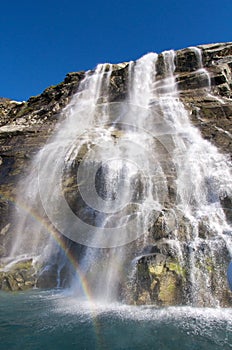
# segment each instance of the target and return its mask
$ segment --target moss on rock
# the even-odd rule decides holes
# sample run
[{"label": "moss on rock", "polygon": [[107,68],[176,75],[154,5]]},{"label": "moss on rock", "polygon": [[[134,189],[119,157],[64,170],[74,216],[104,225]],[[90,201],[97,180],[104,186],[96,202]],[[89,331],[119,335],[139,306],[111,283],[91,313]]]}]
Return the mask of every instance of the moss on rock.
[{"label": "moss on rock", "polygon": [[26,290],[32,288],[36,285],[37,279],[36,275],[36,271],[33,265],[33,260],[31,259],[24,259],[26,260],[19,261],[12,265],[8,267],[9,266],[2,267],[0,273],[0,289],[4,290],[5,291],[19,291]]}]

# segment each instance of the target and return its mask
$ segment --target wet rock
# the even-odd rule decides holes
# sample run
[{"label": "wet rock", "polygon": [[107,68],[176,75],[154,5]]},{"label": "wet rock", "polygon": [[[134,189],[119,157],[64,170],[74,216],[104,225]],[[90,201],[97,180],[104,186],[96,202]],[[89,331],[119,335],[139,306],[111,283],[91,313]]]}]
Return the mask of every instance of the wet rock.
[{"label": "wet rock", "polygon": [[179,262],[170,257],[168,257],[162,254],[157,253],[142,257],[138,262],[137,277],[135,291],[135,296],[136,304],[154,304],[158,306],[163,305],[179,305],[184,303],[184,287],[186,280],[186,272]]},{"label": "wet rock", "polygon": [[38,279],[36,285],[39,288],[44,289],[48,289],[57,287],[57,283],[58,275],[57,276],[58,266],[56,265],[47,265],[39,274]]},{"label": "wet rock", "polygon": [[195,50],[190,49],[192,48],[187,48],[189,49],[186,49],[178,51],[175,60],[175,64],[176,68],[175,71],[176,73],[191,72],[195,71],[200,68],[199,58]]},{"label": "wet rock", "polygon": [[128,69],[129,65],[127,64],[121,68],[121,66],[120,65],[119,69],[113,70],[112,74],[111,74],[109,90],[109,98],[110,102],[122,101],[127,95],[128,74]]},{"label": "wet rock", "polygon": [[228,223],[232,224],[232,199],[230,197],[226,196],[225,197],[221,199],[222,206],[226,216]]}]

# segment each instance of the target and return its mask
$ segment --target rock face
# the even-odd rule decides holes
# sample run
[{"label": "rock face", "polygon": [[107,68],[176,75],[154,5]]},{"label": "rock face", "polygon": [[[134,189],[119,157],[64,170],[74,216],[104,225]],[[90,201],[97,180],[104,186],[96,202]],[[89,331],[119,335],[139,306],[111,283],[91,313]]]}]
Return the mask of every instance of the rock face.
[{"label": "rock face", "polygon": [[[207,69],[208,77],[204,73],[196,76],[194,73],[196,69],[196,59],[189,49],[181,50],[177,55],[177,61],[176,74],[180,73],[177,78],[182,99],[187,108],[190,110],[192,122],[200,129],[203,137],[215,144],[218,148],[227,153],[231,154],[232,148],[231,137],[232,127],[231,116],[232,112],[231,110],[232,66],[232,46],[229,42],[228,44],[219,44],[205,45],[200,47],[202,51],[202,66]],[[206,96],[205,92],[210,84],[212,95]]]},{"label": "rock face", "polygon": [[[145,254],[138,259],[136,263],[136,276],[128,294],[134,298],[128,298],[128,302],[139,304],[155,304],[159,306],[168,305],[177,305],[216,306],[217,303],[224,307],[230,306],[232,301],[232,296],[227,284],[225,276],[227,267],[230,260],[227,249],[222,239],[213,243],[213,237],[214,233],[209,231],[206,223],[202,222],[202,226],[199,230],[200,238],[201,242],[198,246],[198,250],[194,256],[194,271],[199,280],[192,279],[191,275],[193,267],[190,266],[191,261],[187,259],[183,262],[177,246],[173,246],[169,242],[175,238],[173,237],[177,234],[185,256],[189,256],[194,248],[190,246],[187,237],[189,233],[189,225],[185,217],[177,219],[180,225],[174,231],[170,232],[167,228],[167,223],[162,213],[159,218],[154,222],[153,230],[153,244],[149,254]],[[224,247],[219,249],[220,246]]]},{"label": "rock face", "polygon": [[[63,119],[64,115],[62,111],[69,102],[84,77],[84,72],[69,73],[63,82],[56,86],[47,88],[41,95],[31,98],[26,102],[19,103],[8,99],[0,98],[0,212],[1,216],[0,229],[0,256],[3,262],[0,271],[0,289],[7,290],[22,290],[37,286],[44,288],[48,288],[56,286],[58,276],[55,264],[44,270],[33,265],[31,260],[21,261],[9,268],[5,267],[4,259],[8,256],[15,233],[15,223],[12,218],[12,214],[18,209],[15,200],[17,193],[16,186],[19,180],[28,174],[30,161],[40,148],[45,144],[47,139]],[[204,45],[197,48],[189,48],[177,51],[175,58],[175,76],[181,100],[188,111],[192,122],[200,131],[203,138],[210,141],[223,153],[232,155],[232,43],[218,44]],[[168,215],[160,214],[153,224],[150,231],[150,237],[151,248],[148,254],[142,254],[136,261],[136,282],[129,286],[121,292],[127,302],[139,304],[176,305],[189,303],[191,290],[188,266],[184,268],[169,246],[165,244],[165,240],[176,234],[181,242],[185,242],[188,224],[186,218],[181,217],[178,227],[175,232],[171,234],[169,229]],[[210,288],[215,290],[220,305],[225,306],[232,305],[232,297],[226,286],[226,282],[215,269],[217,265],[222,272],[225,260],[229,262],[230,258],[225,248],[225,259],[215,252],[213,262],[203,243],[196,264],[200,270],[206,269],[209,277]],[[128,92],[128,78],[129,64],[113,65],[109,88],[109,102],[120,102],[125,98]],[[159,54],[157,64],[157,79],[162,79],[164,75],[164,67],[163,56]],[[228,221],[231,221],[231,198],[223,198]],[[206,222],[202,222],[199,229],[202,240],[207,239],[209,235]],[[204,306],[210,304],[207,296],[198,291],[198,304]],[[67,178],[68,183],[67,190],[73,186],[72,179]],[[169,190],[171,198],[175,189],[170,186]],[[64,266],[63,275],[67,274],[68,267]],[[185,250],[187,255],[190,248],[186,245]],[[117,133],[114,138],[120,137]],[[76,203],[77,208],[81,204]],[[75,250],[80,248],[71,247]],[[204,265],[202,259],[204,255]]]}]

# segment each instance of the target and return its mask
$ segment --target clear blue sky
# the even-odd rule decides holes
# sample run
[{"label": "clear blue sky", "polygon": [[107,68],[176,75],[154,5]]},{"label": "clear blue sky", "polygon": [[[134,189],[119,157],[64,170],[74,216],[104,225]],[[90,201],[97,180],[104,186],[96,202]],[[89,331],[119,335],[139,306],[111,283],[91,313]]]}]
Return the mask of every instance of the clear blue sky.
[{"label": "clear blue sky", "polygon": [[0,97],[7,97],[18,100],[27,100],[30,96],[40,94],[46,87],[62,82],[67,72],[92,69],[99,63],[108,62],[114,63],[136,59],[150,51],[160,52],[167,49],[178,49],[204,43],[232,41],[232,0],[140,0],[75,0],[37,0],[6,1],[2,0],[0,8],[0,66],[1,74]]}]

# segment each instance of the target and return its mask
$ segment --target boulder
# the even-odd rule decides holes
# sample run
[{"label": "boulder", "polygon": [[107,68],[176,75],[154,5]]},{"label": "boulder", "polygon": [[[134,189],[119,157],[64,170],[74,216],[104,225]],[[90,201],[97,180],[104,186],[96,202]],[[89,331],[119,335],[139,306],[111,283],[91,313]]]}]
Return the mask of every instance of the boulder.
[{"label": "boulder", "polygon": [[0,289],[7,291],[21,291],[33,288],[36,284],[37,278],[36,274],[36,270],[33,264],[33,259],[24,259],[14,263],[14,262],[9,263],[5,266],[1,266],[0,271]]}]

